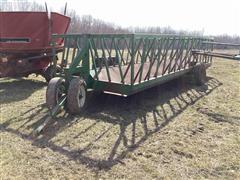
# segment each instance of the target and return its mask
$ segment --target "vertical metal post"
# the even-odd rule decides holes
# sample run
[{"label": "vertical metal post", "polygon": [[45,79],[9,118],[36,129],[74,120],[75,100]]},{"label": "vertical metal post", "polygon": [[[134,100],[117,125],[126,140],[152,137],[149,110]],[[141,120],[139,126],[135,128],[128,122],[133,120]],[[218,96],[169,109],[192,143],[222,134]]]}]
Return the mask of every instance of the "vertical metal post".
[{"label": "vertical metal post", "polygon": [[134,64],[135,58],[135,47],[134,49],[135,42],[135,38],[134,34],[132,34],[131,39],[131,85],[135,84],[134,83],[134,65],[135,63]]},{"label": "vertical metal post", "polygon": [[54,70],[53,75],[54,77],[56,74],[56,69],[57,63],[56,50],[55,43],[55,39],[53,36],[51,40],[52,51],[53,65],[54,68],[52,69]]},{"label": "vertical metal post", "polygon": [[83,59],[82,63],[84,68],[84,78],[87,78],[89,74],[90,70],[90,66],[89,55],[89,50],[90,44],[88,35],[85,35],[84,38],[85,50],[83,55]]}]

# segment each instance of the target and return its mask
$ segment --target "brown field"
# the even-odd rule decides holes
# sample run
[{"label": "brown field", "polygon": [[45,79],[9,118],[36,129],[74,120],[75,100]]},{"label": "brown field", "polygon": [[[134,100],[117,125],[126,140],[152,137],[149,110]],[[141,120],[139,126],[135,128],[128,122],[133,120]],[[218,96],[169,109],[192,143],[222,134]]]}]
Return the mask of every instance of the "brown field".
[{"label": "brown field", "polygon": [[188,78],[184,77],[126,98],[103,94],[95,95],[87,110],[80,116],[71,116],[63,111],[58,116],[55,122],[49,125],[39,137],[35,138],[31,136],[32,131],[43,121],[47,114],[45,99],[46,84],[43,78],[32,76],[20,79],[0,79],[0,144],[0,179],[130,179],[240,179],[240,65],[238,61],[224,60],[216,57],[212,66],[208,70],[208,81],[205,86],[198,87],[188,82]]}]

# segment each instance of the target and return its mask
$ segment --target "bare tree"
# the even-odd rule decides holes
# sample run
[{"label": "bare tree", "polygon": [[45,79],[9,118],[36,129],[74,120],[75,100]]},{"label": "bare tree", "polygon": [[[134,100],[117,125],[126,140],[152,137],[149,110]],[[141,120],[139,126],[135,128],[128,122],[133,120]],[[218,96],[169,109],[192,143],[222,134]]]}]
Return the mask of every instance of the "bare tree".
[{"label": "bare tree", "polygon": [[[69,9],[71,10],[67,10],[67,16],[71,17],[71,21],[70,26],[67,33],[135,33],[158,34],[169,34],[186,35],[203,36],[205,30],[197,31],[187,31],[183,30],[179,31],[172,29],[170,26],[166,27],[135,27],[123,28],[120,26],[116,26],[115,24],[106,22],[102,20],[94,18],[90,15],[86,15],[80,16],[77,14],[75,10]],[[35,2],[30,2],[27,0],[2,0],[0,3],[0,11],[46,11],[44,6]],[[219,36],[214,36],[215,40],[221,42],[240,44],[240,36],[218,35]],[[64,13],[65,8],[64,6],[61,10],[62,13]]]},{"label": "bare tree", "polygon": [[35,2],[30,2],[27,0],[14,0],[8,1],[10,0],[5,0],[0,2],[0,11],[45,11],[45,10],[44,6],[41,5]]}]

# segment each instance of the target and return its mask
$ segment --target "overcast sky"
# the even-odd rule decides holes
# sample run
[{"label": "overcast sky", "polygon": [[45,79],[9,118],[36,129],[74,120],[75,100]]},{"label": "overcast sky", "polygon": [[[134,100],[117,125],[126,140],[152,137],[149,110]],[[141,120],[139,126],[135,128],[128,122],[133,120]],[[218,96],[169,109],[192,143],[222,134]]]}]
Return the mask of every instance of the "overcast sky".
[{"label": "overcast sky", "polygon": [[[136,26],[144,27],[149,26],[170,26],[175,29],[180,30],[204,30],[204,35],[216,35],[221,34],[240,35],[240,0],[68,0],[68,8],[76,10],[79,15],[84,15],[88,14],[96,18],[119,25],[123,27]],[[50,0],[46,2],[55,11],[59,11],[61,7],[65,4],[66,0]],[[34,0],[37,2],[43,3],[47,0]]]}]

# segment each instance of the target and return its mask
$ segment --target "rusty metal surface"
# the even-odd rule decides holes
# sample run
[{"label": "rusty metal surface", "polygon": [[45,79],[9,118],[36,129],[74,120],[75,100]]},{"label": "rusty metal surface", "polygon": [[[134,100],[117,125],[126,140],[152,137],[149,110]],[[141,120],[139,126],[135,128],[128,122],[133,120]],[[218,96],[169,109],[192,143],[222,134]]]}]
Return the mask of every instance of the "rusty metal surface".
[{"label": "rusty metal surface", "polygon": [[33,54],[29,55],[19,55],[16,57],[15,55],[1,56],[0,54],[0,77],[9,77],[26,76],[32,73],[36,73],[39,74],[47,67],[50,62],[52,58],[51,56],[41,56],[41,54]]},{"label": "rusty metal surface", "polygon": [[[111,82],[116,83],[120,83],[121,85],[121,78],[119,75],[119,70],[118,66],[109,66],[109,72],[111,76]],[[157,73],[156,74],[157,66],[157,62],[155,62],[152,66],[150,73],[150,79],[153,78],[157,77],[162,75],[167,66],[164,69],[163,66],[164,68],[163,62],[160,66]],[[103,67],[99,73],[98,78],[99,76],[99,81],[109,82],[107,72],[105,67]],[[144,62],[143,68],[141,82],[147,79],[144,77],[146,77],[149,71],[150,66],[150,62],[146,62],[145,64]],[[134,65],[134,77],[138,80],[134,83],[138,83],[139,74],[137,74],[138,71],[141,67],[141,63],[139,63]],[[131,84],[131,73],[132,72],[128,71],[125,78],[125,83],[127,84]],[[180,62],[180,60],[174,61],[171,62],[171,65],[169,60],[165,62],[167,63],[165,64],[170,65],[170,67],[173,67],[175,63],[179,64]],[[128,66],[126,65],[124,66],[122,66],[122,71],[125,72],[126,72]],[[174,69],[167,73],[169,73],[173,72],[177,69]],[[188,66],[189,65],[185,66],[188,67]],[[183,64],[182,67],[183,69]],[[171,69],[173,68],[169,68]]]}]

